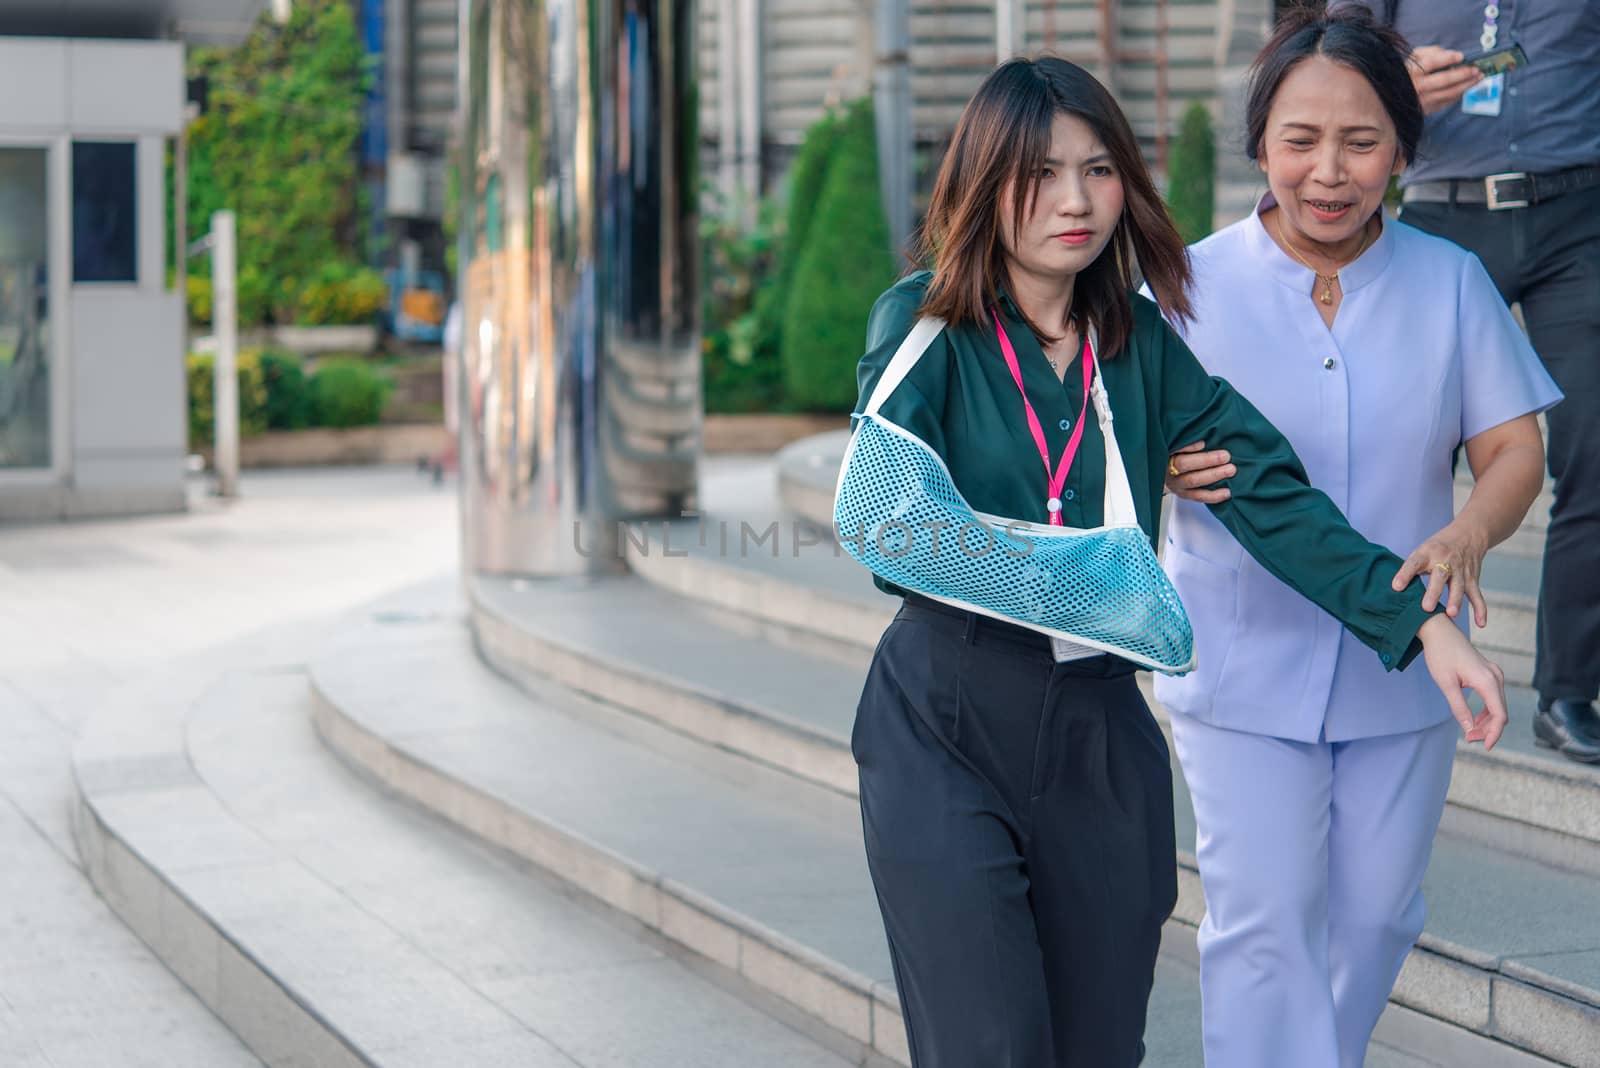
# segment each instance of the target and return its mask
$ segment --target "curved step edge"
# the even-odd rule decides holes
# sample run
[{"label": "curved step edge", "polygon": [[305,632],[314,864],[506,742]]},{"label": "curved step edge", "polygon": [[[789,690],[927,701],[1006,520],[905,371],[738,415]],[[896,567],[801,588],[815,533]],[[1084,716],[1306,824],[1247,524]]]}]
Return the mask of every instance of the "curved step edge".
[{"label": "curved step edge", "polygon": [[683,684],[673,684],[649,672],[643,672],[622,658],[605,658],[588,651],[580,651],[527,632],[476,597],[470,607],[471,623],[481,654],[491,666],[516,684],[518,673],[538,675],[694,739],[853,797],[857,787],[857,771],[848,751],[838,746],[836,739],[774,713],[753,709],[736,699]]},{"label": "curved step edge", "polygon": [[313,670],[312,683],[315,722],[320,735],[334,751],[403,796],[445,818],[458,827],[545,870],[681,946],[731,970],[754,985],[900,1064],[910,1063],[895,992],[799,944],[769,928],[548,819],[544,819],[439,768],[367,727],[320,686]]},{"label": "curved step edge", "polygon": [[74,749],[73,830],[86,875],[113,911],[194,994],[267,1065],[309,1064],[324,1068],[377,1068],[381,1067],[276,974],[270,964],[228,933],[224,923],[184,892],[154,855],[164,843],[153,836],[141,850],[140,835],[163,830],[137,812],[153,794],[179,795],[193,817],[184,830],[204,836],[208,847],[238,863],[282,864],[278,851],[233,817],[212,794],[188,760],[183,737],[183,701],[151,705],[137,715],[143,730],[132,752],[125,756],[131,724],[125,719],[106,729],[125,709],[113,709],[91,721]]}]

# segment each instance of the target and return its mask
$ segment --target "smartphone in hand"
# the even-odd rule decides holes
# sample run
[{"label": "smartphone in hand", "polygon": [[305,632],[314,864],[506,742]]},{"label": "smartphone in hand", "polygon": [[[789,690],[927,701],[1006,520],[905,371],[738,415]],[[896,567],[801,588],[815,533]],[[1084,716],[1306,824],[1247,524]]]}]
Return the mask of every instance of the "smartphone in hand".
[{"label": "smartphone in hand", "polygon": [[1514,42],[1507,46],[1467,56],[1456,66],[1474,66],[1486,76],[1490,76],[1526,67],[1529,65],[1528,57],[1519,43]]}]

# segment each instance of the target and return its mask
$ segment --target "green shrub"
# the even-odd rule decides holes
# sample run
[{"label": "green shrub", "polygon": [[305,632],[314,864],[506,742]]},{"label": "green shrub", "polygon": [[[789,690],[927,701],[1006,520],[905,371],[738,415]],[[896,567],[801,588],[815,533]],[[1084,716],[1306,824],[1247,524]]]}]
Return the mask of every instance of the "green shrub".
[{"label": "green shrub", "polygon": [[848,411],[857,399],[855,368],[860,359],[867,317],[877,296],[895,280],[887,221],[881,205],[873,111],[870,98],[854,102],[840,121],[836,143],[803,244],[789,246],[796,258],[782,324],[781,347],[785,386],[790,401],[801,410]]},{"label": "green shrub", "polygon": [[186,299],[189,322],[194,325],[210,325],[212,318],[212,279],[206,275],[188,275],[186,279]]},{"label": "green shrub", "polygon": [[1203,104],[1196,102],[1185,112],[1169,161],[1168,205],[1175,223],[1185,243],[1195,242],[1212,233],[1215,204],[1215,143],[1209,112]]},{"label": "green shrub", "polygon": [[845,120],[837,112],[829,111],[806,131],[790,171],[788,181],[786,222],[783,231],[785,245],[791,254],[783,258],[780,264],[782,287],[785,292],[792,277],[798,252],[805,247],[831,161]]},{"label": "green shrub", "polygon": [[309,379],[310,414],[313,425],[321,427],[344,428],[378,424],[393,384],[392,380],[359,358],[339,357],[319,362]]},{"label": "green shrub", "polygon": [[293,355],[269,349],[261,352],[259,358],[265,391],[265,419],[268,430],[291,430],[302,429],[310,425],[311,409],[307,380],[300,359]]},{"label": "green shrub", "polygon": [[322,266],[298,288],[298,297],[293,308],[293,320],[301,325],[339,325],[367,323],[373,320],[384,305],[388,295],[387,286],[380,271],[339,262],[332,262]]},{"label": "green shrub", "polygon": [[782,245],[776,205],[769,200],[762,202],[755,227],[746,230],[733,212],[712,209],[702,216],[701,233],[704,262],[702,295],[704,394],[706,411],[717,413],[769,412],[783,407],[782,371],[778,353],[778,318],[773,309],[781,305],[778,275]]},{"label": "green shrub", "polygon": [[[191,449],[211,446],[214,440],[214,386],[215,362],[212,354],[192,353],[186,358],[188,409],[188,440]],[[267,393],[259,354],[251,350],[238,354],[236,365],[240,437],[259,435],[267,429]]]}]

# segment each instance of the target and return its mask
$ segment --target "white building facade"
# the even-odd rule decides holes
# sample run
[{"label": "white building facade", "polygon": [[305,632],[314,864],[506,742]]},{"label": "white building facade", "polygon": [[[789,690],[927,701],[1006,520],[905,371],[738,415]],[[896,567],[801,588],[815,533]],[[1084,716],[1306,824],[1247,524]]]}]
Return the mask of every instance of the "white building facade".
[{"label": "white building facade", "polygon": [[174,287],[170,249],[166,153],[180,129],[184,105],[183,46],[177,41],[0,36],[0,520],[35,520],[178,510],[184,507],[186,443],[182,294]]}]

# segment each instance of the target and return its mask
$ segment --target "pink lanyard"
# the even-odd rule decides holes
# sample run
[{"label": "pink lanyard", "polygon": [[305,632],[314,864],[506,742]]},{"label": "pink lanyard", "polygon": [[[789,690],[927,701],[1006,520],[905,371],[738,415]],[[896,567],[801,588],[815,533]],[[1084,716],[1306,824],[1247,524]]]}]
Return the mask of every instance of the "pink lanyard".
[{"label": "pink lanyard", "polygon": [[1051,525],[1064,525],[1061,516],[1061,492],[1081,440],[1091,390],[1093,371],[1093,356],[1086,336],[1084,340],[1082,357],[1084,397],[1080,415],[1058,465],[1052,474],[1049,452],[1042,426],[1026,394],[1018,361],[1013,347],[995,311],[991,308],[1000,345],[1013,378],[1021,392],[1029,428],[1044,464],[1049,485],[1049,493],[1046,504]]}]

